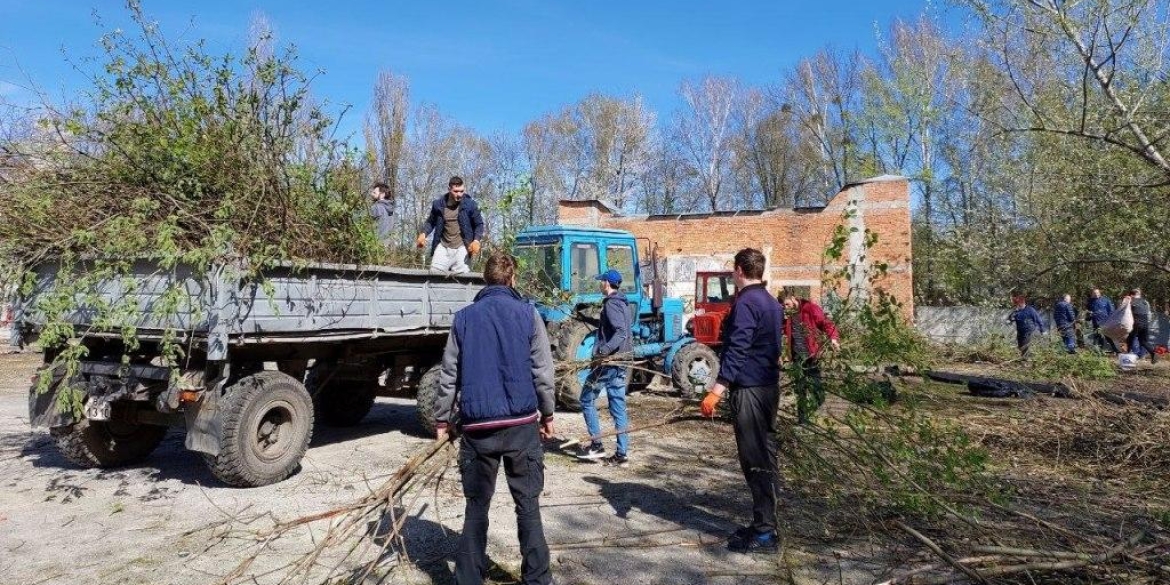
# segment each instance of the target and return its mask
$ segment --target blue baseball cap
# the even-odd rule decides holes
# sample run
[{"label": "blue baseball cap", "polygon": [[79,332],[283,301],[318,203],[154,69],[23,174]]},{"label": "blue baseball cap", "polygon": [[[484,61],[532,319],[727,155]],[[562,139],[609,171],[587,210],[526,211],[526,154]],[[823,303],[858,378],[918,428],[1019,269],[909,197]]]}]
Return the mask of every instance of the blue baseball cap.
[{"label": "blue baseball cap", "polygon": [[622,283],[622,275],[616,270],[610,269],[605,272],[596,276],[595,275],[595,280],[608,282],[612,285],[617,286]]}]

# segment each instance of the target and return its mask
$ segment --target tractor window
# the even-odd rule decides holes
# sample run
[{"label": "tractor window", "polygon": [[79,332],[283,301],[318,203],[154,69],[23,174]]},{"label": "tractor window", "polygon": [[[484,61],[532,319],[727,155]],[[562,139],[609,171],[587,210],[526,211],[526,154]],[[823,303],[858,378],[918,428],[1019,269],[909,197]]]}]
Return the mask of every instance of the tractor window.
[{"label": "tractor window", "polygon": [[517,288],[528,297],[543,299],[561,287],[561,246],[557,244],[520,246],[515,250],[518,262]]},{"label": "tractor window", "polygon": [[626,245],[611,245],[607,247],[607,260],[608,264],[607,269],[613,269],[618,271],[622,276],[622,284],[621,289],[623,292],[630,293],[634,292],[635,282],[635,260],[632,246]]},{"label": "tractor window", "polygon": [[573,292],[582,293],[596,292],[598,288],[594,277],[601,272],[597,245],[590,243],[574,243],[571,250],[571,284]]},{"label": "tractor window", "polygon": [[[734,277],[730,275],[713,275],[707,277],[706,295],[707,299],[701,299],[700,302],[723,303],[731,302],[736,292],[736,287],[734,281]],[[699,293],[703,292],[700,288]]]}]

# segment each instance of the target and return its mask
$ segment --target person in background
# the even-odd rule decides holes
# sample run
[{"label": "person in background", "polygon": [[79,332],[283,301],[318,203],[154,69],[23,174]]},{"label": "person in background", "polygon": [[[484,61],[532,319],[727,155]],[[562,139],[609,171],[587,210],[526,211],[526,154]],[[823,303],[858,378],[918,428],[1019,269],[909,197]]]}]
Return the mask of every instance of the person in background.
[{"label": "person in background", "polygon": [[1022,293],[1014,293],[1012,297],[1014,308],[1007,319],[1015,324],[1017,343],[1021,356],[1027,357],[1029,353],[1034,334],[1038,331],[1044,334],[1048,331],[1039,312],[1033,307],[1027,304],[1027,296]]},{"label": "person in background", "polygon": [[1127,347],[1130,352],[1136,354],[1139,358],[1143,356],[1142,350],[1149,354],[1151,363],[1157,364],[1158,356],[1149,339],[1149,331],[1152,318],[1152,310],[1150,304],[1143,296],[1140,288],[1133,288],[1128,294],[1131,299],[1131,309],[1133,314],[1134,326],[1127,339]]},{"label": "person in background", "polygon": [[[590,437],[601,435],[599,415],[595,402],[603,389],[606,393],[608,406],[617,434],[615,453],[607,458],[603,443],[595,438],[577,457],[590,460],[603,460],[604,464],[622,467],[628,466],[629,442],[628,434],[623,432],[628,428],[628,417],[626,409],[626,395],[628,378],[626,365],[602,364],[593,368],[584,384],[580,398],[583,415]],[[583,320],[597,326],[593,358],[604,358],[632,351],[632,318],[627,298],[621,290],[622,274],[616,270],[610,269],[595,277],[604,296],[600,319],[596,321],[582,316]]]},{"label": "person in background", "polygon": [[1104,350],[1107,346],[1113,353],[1118,353],[1118,348],[1112,340],[1100,333],[1099,328],[1115,310],[1114,304],[1108,297],[1102,296],[1100,289],[1096,288],[1091,290],[1090,296],[1086,304],[1086,316],[1092,327],[1091,339],[1098,348]]},{"label": "person in background", "polygon": [[730,311],[723,322],[723,336],[718,377],[711,384],[701,406],[702,415],[711,418],[725,393],[729,392],[738,459],[752,498],[752,522],[735,532],[727,545],[730,550],[744,553],[773,552],[777,550],[776,517],[778,482],[776,433],[776,421],[780,396],[779,377],[783,310],[775,298],[768,292],[762,279],[766,263],[765,256],[758,250],[748,248],[739,251],[734,258],[734,277],[737,291]]},{"label": "person in background", "polygon": [[394,201],[389,187],[386,183],[378,182],[372,185],[369,191],[371,200],[370,215],[374,219],[376,234],[380,243],[385,247],[390,247],[393,229]]},{"label": "person in background", "polygon": [[823,342],[826,338],[833,349],[839,349],[839,335],[834,323],[828,318],[821,307],[813,301],[799,298],[793,294],[789,293],[784,296],[783,302],[785,313],[783,328],[790,358],[800,371],[794,385],[797,399],[798,422],[802,424],[809,422],[812,413],[816,412],[824,402],[825,398],[819,361],[823,348]]},{"label": "person in background", "polygon": [[468,259],[479,254],[484,233],[484,220],[476,202],[471,196],[466,194],[463,179],[455,175],[449,181],[449,191],[433,201],[429,216],[420,227],[416,242],[420,250],[426,246],[428,234],[434,231],[434,239],[431,245],[432,260],[430,269],[441,272],[462,273],[471,271],[467,263]]},{"label": "person in background", "polygon": [[1056,304],[1054,308],[1054,323],[1060,335],[1066,351],[1070,354],[1076,353],[1077,342],[1076,337],[1076,328],[1077,310],[1071,302],[1071,295],[1065,294]]},{"label": "person in background", "polygon": [[440,388],[434,411],[437,440],[447,441],[452,425],[458,424],[462,434],[458,460],[464,497],[466,501],[463,529],[458,542],[455,564],[455,582],[459,585],[482,585],[488,569],[486,551],[490,507],[501,461],[515,507],[522,564],[520,581],[526,585],[547,585],[551,583],[550,554],[543,531],[539,500],[544,486],[543,440],[554,436],[555,368],[544,323],[535,309],[515,291],[517,260],[508,254],[496,253],[488,259],[484,272],[485,285],[472,304],[456,312],[441,363]]}]

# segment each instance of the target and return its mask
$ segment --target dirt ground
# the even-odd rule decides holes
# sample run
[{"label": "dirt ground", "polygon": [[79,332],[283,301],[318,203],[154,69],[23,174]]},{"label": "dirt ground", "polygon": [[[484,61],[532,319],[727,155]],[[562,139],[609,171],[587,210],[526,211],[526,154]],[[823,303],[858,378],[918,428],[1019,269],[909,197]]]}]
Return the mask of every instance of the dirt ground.
[{"label": "dirt ground", "polygon": [[[240,560],[230,545],[207,549],[207,534],[184,535],[230,514],[267,512],[286,520],[354,501],[407,460],[414,450],[428,441],[416,422],[413,402],[381,398],[362,425],[349,429],[318,428],[299,474],[277,485],[251,489],[220,487],[196,454],[184,450],[181,433],[175,432],[141,465],[113,470],[80,470],[59,456],[47,431],[29,429],[26,402],[29,379],[40,361],[37,354],[0,355],[0,574],[4,583],[39,584],[66,583],[213,583]],[[553,548],[554,577],[562,584],[639,583],[772,583],[778,570],[778,556],[740,556],[724,550],[724,539],[748,514],[747,497],[735,459],[730,427],[719,423],[692,422],[684,439],[669,433],[632,438],[632,466],[622,469],[578,462],[558,453],[547,454],[546,488],[542,500],[546,536]],[[462,502],[455,482],[446,480],[437,494],[416,505],[404,530],[411,562],[395,569],[388,583],[451,583],[452,553],[462,521]],[[519,562],[511,500],[501,479],[493,504],[489,552],[491,559],[514,573]],[[630,404],[636,422],[653,419],[677,406],[676,400],[637,393]],[[580,415],[564,413],[557,416],[559,435],[575,438],[585,431]]]},{"label": "dirt ground", "polygon": [[[71,583],[134,584],[142,583],[213,584],[241,560],[243,541],[215,543],[203,528],[232,516],[264,514],[285,521],[353,502],[379,484],[429,441],[416,421],[413,401],[381,398],[362,425],[348,429],[318,428],[299,474],[279,484],[250,490],[219,486],[198,455],[183,450],[181,433],[173,432],[150,458],[138,466],[111,470],[79,470],[58,454],[46,431],[28,429],[26,390],[41,357],[27,353],[0,356],[0,582],[27,584]],[[836,533],[824,518],[835,511],[830,504],[782,492],[781,517],[794,519],[785,528],[783,555],[741,556],[724,550],[725,538],[750,515],[748,497],[736,460],[730,426],[720,421],[691,421],[633,435],[630,468],[620,469],[579,462],[551,447],[546,456],[546,486],[542,501],[545,532],[552,549],[554,575],[559,584],[658,584],[873,583],[937,560],[915,540],[893,532]],[[976,440],[997,454],[992,471],[1013,489],[1014,507],[1068,525],[1114,523],[1124,531],[1140,511],[1111,512],[1098,518],[1092,513],[1117,494],[1139,493],[1150,505],[1170,509],[1169,494],[1141,493],[1142,470],[1130,470],[1126,478],[1101,477],[1100,457],[1080,456],[1076,442],[1029,451],[1032,439],[1015,433],[1036,409],[1066,409],[1070,417],[1083,407],[1074,401],[1040,398],[1029,401],[989,400],[965,396],[953,386],[917,383],[904,389],[928,397],[922,404],[949,419],[965,421]],[[410,507],[404,533],[408,558],[398,558],[385,583],[451,584],[452,557],[464,510],[455,472],[437,487]],[[501,479],[492,508],[489,557],[502,568],[496,583],[511,583],[520,566],[511,500]],[[634,426],[658,421],[678,407],[678,398],[637,392],[629,399]],[[1170,366],[1143,367],[1108,384],[1170,396]],[[256,564],[253,574],[288,561],[312,545],[307,534],[302,541],[283,542]],[[569,439],[585,434],[580,414],[559,413],[558,434]],[[951,370],[995,375],[996,367],[955,364]],[[1064,427],[1063,414],[1048,418],[1056,431]],[[1110,578],[1107,582],[1148,583],[1156,581]]]}]

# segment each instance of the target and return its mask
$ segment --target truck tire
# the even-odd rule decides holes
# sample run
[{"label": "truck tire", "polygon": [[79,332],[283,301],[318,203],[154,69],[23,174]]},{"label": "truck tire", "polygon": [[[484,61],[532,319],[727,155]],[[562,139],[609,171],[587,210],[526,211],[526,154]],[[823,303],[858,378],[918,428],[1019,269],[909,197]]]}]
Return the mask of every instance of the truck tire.
[{"label": "truck tire", "polygon": [[363,420],[373,407],[377,393],[376,383],[363,384],[358,382],[329,380],[322,386],[318,382],[331,374],[323,362],[310,369],[305,377],[305,385],[313,400],[315,421],[329,426],[342,427],[355,426]]},{"label": "truck tire", "polygon": [[684,397],[703,393],[709,383],[715,380],[719,370],[719,360],[714,350],[705,344],[694,342],[683,347],[677,352],[672,365],[672,380],[675,386]]},{"label": "truck tire", "polygon": [[72,463],[85,468],[106,468],[132,464],[144,460],[161,443],[167,432],[167,427],[119,420],[118,409],[134,408],[133,404],[113,403],[114,412],[109,421],[93,421],[86,419],[72,425],[50,429],[60,454]]},{"label": "truck tire", "polygon": [[582,409],[580,398],[583,385],[579,375],[575,373],[572,373],[561,376],[557,381],[556,386],[557,402],[563,410],[571,412],[580,412]]},{"label": "truck tire", "polygon": [[428,435],[435,435],[435,424],[434,411],[439,393],[441,369],[441,364],[436,364],[427,370],[418,381],[416,396],[417,419]]},{"label": "truck tire", "polygon": [[222,428],[220,451],[217,456],[204,455],[211,472],[226,484],[239,487],[257,487],[281,481],[296,471],[311,439],[314,415],[312,400],[304,385],[290,376],[276,371],[264,371],[242,378],[228,388],[219,406]]}]

